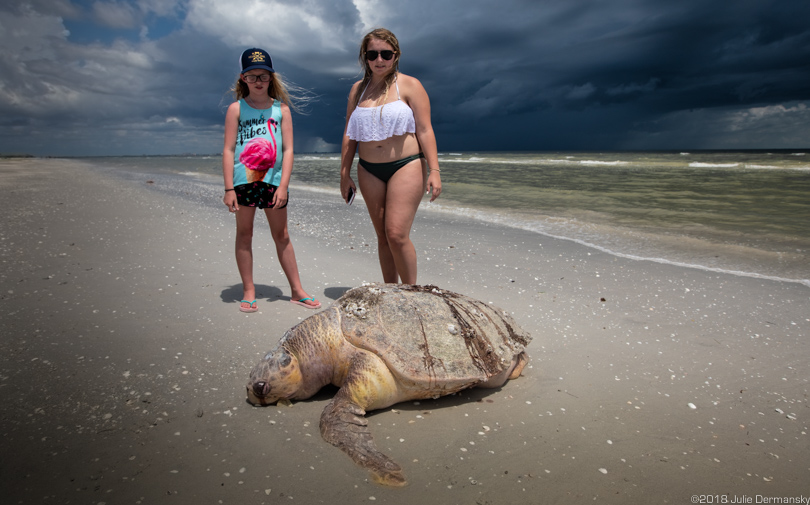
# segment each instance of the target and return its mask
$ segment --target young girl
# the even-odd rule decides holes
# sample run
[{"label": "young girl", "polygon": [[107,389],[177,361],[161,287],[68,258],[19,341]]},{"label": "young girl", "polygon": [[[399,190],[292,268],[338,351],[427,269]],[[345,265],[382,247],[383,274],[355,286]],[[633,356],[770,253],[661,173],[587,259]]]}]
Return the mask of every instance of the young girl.
[{"label": "young girl", "polygon": [[244,51],[241,57],[241,72],[234,88],[235,102],[229,106],[226,114],[223,156],[223,172],[225,187],[224,203],[229,211],[236,214],[236,227],[235,256],[243,287],[243,298],[240,304],[240,311],[249,313],[258,311],[253,274],[253,256],[252,249],[253,227],[256,207],[264,209],[276,247],[278,259],[291,287],[291,302],[312,309],[320,307],[320,303],[305,292],[301,284],[294,251],[287,228],[288,187],[293,166],[293,130],[289,107],[290,97],[279,75],[275,73],[269,53],[261,49],[253,48]]}]

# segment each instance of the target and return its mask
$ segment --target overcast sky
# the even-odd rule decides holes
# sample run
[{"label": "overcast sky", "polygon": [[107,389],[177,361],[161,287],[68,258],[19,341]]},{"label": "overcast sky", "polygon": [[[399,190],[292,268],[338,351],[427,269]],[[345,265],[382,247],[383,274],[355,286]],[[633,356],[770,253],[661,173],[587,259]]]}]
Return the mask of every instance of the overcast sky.
[{"label": "overcast sky", "polygon": [[243,49],[259,46],[270,52],[277,72],[317,96],[306,115],[294,114],[296,152],[339,151],[349,87],[361,75],[356,55],[361,37],[373,27],[388,27],[398,36],[403,54],[399,70],[421,80],[431,99],[432,117],[440,152],[508,150],[589,150],[791,148],[810,148],[810,0],[399,0],[3,0],[0,13],[0,152],[42,155],[125,155],[221,152],[224,116]]}]

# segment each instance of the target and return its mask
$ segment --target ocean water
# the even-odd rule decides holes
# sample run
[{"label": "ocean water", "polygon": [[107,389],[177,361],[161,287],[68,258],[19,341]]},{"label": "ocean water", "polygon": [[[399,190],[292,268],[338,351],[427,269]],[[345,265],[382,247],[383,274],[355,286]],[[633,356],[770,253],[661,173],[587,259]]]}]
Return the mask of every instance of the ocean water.
[{"label": "ocean water", "polygon": [[[626,152],[486,152],[440,153],[443,194],[433,205],[425,201],[420,212],[445,212],[524,229],[543,235],[572,240],[615,255],[641,260],[677,264],[700,269],[810,284],[810,150],[772,151]],[[118,171],[157,173],[175,177],[192,177],[204,184],[221,185],[221,158],[214,156],[89,158],[83,160]],[[339,199],[339,154],[296,154],[291,187],[332,193]]]}]

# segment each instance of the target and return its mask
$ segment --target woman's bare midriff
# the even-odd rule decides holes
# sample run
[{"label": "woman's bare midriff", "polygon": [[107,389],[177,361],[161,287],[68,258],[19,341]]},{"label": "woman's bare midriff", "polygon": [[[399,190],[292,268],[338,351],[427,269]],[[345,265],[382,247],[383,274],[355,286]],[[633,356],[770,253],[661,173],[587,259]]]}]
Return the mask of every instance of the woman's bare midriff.
[{"label": "woman's bare midriff", "polygon": [[362,142],[358,142],[358,154],[360,158],[371,163],[384,163],[398,160],[420,153],[420,147],[417,139],[414,133],[409,133],[403,135],[391,137],[382,141]]}]

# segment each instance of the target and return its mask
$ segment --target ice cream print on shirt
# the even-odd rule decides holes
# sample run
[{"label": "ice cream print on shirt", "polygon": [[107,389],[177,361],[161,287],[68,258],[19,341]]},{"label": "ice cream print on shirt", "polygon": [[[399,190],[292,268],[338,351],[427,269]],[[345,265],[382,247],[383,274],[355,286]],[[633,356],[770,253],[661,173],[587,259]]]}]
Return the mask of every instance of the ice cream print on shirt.
[{"label": "ice cream print on shirt", "polygon": [[240,102],[240,114],[235,144],[233,181],[234,185],[253,184],[260,182],[277,186],[281,183],[284,150],[282,128],[281,130],[282,112],[280,103],[277,99],[268,109],[254,109],[242,98]]},{"label": "ice cream print on shirt", "polygon": [[272,117],[265,121],[263,112],[259,118],[240,117],[237,138],[237,149],[241,151],[238,159],[245,169],[246,182],[251,183],[263,180],[270,169],[274,168],[277,158],[277,148],[276,135],[278,131],[279,123]]}]

